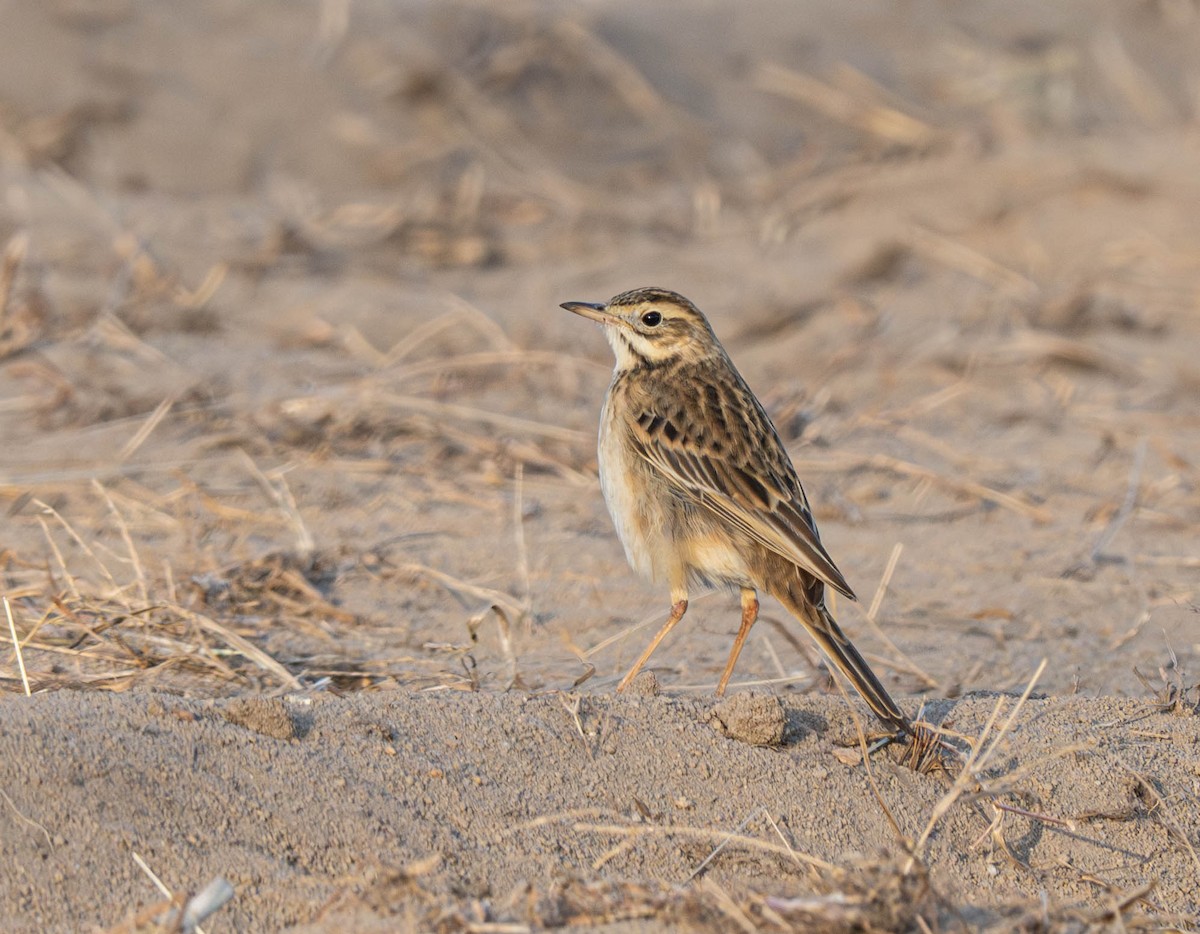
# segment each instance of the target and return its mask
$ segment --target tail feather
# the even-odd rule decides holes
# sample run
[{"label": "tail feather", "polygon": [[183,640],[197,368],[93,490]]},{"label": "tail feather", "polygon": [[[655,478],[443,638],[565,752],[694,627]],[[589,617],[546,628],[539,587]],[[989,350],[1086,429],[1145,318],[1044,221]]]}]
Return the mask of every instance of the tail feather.
[{"label": "tail feather", "polygon": [[814,605],[795,588],[790,587],[773,594],[805,627],[827,656],[850,681],[880,721],[897,731],[912,734],[912,724],[889,694],[855,646],[840,628],[823,604]]}]

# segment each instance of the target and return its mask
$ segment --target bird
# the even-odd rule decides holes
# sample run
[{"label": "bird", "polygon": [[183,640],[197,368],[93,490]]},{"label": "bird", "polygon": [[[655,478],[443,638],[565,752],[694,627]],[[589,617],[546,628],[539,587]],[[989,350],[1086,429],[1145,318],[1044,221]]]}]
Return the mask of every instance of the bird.
[{"label": "bird", "polygon": [[722,697],[746,639],[758,616],[760,591],[772,595],[796,618],[855,688],[881,722],[894,734],[912,734],[910,721],[833,618],[824,601],[827,587],[853,600],[855,594],[821,542],[807,497],[777,429],[721,344],[704,314],[687,298],[669,289],[649,287],[622,292],[606,302],[565,301],[560,307],[601,324],[616,360],[599,422],[598,459],[602,493],[631,567],[645,578],[670,586],[671,608],[666,621],[616,689],[623,692],[687,611],[690,587],[728,587],[740,590],[741,621],[715,694]]}]

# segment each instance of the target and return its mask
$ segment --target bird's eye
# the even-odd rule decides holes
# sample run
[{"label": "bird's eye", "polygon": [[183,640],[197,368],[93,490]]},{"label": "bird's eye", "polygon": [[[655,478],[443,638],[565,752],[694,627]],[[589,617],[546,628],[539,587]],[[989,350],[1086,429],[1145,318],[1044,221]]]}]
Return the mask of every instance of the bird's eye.
[{"label": "bird's eye", "polygon": [[662,313],[652,310],[646,312],[640,317],[643,324],[649,327],[657,327],[662,321]]}]

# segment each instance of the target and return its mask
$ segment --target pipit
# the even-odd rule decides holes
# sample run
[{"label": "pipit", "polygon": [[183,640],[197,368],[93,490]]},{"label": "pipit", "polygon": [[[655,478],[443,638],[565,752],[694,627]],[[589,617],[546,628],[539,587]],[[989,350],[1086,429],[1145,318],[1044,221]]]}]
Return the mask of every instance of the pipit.
[{"label": "pipit", "polygon": [[687,298],[666,289],[646,288],[623,292],[606,303],[566,302],[561,307],[602,324],[617,360],[601,416],[598,451],[602,491],[630,565],[643,576],[669,584],[672,606],[666,622],[617,688],[624,690],[687,611],[689,585],[739,587],[742,609],[740,626],[716,693],[722,695],[759,610],[758,591],[772,595],[801,623],[889,729],[911,733],[909,721],[825,607],[826,586],[854,600],[855,595],[821,543],[805,493],[775,427],[721,345],[704,315]]}]

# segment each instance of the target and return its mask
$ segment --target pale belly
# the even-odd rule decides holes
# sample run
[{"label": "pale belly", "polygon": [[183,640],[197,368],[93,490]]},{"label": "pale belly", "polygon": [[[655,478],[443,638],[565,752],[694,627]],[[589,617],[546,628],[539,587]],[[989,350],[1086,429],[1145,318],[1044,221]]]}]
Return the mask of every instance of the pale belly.
[{"label": "pale belly", "polygon": [[675,592],[685,590],[688,582],[710,585],[753,586],[753,581],[745,559],[745,547],[724,530],[724,523],[703,507],[684,500],[616,435],[622,428],[612,421],[607,404],[601,418],[598,457],[601,486],[608,509],[630,566],[646,579],[667,582]]},{"label": "pale belly", "polygon": [[655,554],[661,555],[667,543],[662,512],[645,496],[646,466],[620,443],[607,404],[601,416],[598,450],[599,474],[603,495],[616,531],[631,567],[645,578],[658,579],[665,576],[665,567],[656,568]]}]

